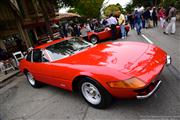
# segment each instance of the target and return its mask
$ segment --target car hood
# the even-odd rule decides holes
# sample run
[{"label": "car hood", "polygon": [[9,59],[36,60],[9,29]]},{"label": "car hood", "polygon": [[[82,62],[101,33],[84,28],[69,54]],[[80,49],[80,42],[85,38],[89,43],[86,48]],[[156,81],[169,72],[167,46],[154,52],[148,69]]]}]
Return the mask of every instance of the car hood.
[{"label": "car hood", "polygon": [[159,75],[163,68],[166,63],[167,59],[167,53],[160,48],[156,46],[150,44],[148,48],[144,53],[133,65],[129,66],[122,70],[121,69],[121,73],[131,76],[134,76],[139,78],[144,81],[144,82],[149,84],[152,81],[159,78],[155,78]]},{"label": "car hood", "polygon": [[135,64],[138,59],[146,52],[149,46],[148,44],[135,42],[109,42],[105,43],[102,43],[86,49],[64,59],[56,61],[56,62],[73,64],[74,65],[84,65],[101,66],[105,66],[114,69],[119,70],[126,69],[130,67],[134,64]]}]

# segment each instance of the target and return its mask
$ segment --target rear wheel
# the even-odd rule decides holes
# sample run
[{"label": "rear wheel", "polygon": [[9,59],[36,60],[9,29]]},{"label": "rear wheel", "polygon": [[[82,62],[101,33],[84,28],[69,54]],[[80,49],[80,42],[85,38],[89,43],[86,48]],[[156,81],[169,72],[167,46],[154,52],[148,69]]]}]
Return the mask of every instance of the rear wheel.
[{"label": "rear wheel", "polygon": [[84,78],[79,84],[79,90],[81,94],[85,100],[88,104],[95,108],[102,109],[108,107],[110,105],[112,98],[110,94],[106,91],[104,87],[103,87],[97,82],[96,81],[89,78]]},{"label": "rear wheel", "polygon": [[92,37],[91,35],[90,41],[91,43],[96,44],[98,41],[99,40],[97,36],[93,35]]},{"label": "rear wheel", "polygon": [[25,74],[27,79],[31,86],[35,88],[39,88],[42,87],[43,83],[40,82],[35,80],[33,76],[30,72],[26,72]]}]

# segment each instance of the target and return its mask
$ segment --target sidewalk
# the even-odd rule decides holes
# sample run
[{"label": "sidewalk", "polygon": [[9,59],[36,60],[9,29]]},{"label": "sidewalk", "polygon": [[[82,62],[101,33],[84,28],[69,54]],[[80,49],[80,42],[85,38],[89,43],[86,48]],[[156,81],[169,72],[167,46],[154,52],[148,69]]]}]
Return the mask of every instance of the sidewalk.
[{"label": "sidewalk", "polygon": [[19,70],[14,70],[16,71],[12,71],[5,75],[4,73],[0,73],[0,88],[1,88],[5,85],[11,81],[9,81],[7,80],[18,74],[19,72]]}]

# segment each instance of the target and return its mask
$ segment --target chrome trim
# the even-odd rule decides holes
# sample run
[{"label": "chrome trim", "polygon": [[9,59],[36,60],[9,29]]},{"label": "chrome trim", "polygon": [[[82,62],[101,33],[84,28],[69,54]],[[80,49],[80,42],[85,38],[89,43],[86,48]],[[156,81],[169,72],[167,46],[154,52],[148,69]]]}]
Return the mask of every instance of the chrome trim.
[{"label": "chrome trim", "polygon": [[152,91],[146,95],[138,96],[135,97],[138,99],[145,99],[151,96],[158,88],[162,81],[160,80]]},{"label": "chrome trim", "polygon": [[171,58],[170,54],[169,56],[168,54],[166,59],[167,59],[166,61],[166,65],[170,65],[172,61]]}]

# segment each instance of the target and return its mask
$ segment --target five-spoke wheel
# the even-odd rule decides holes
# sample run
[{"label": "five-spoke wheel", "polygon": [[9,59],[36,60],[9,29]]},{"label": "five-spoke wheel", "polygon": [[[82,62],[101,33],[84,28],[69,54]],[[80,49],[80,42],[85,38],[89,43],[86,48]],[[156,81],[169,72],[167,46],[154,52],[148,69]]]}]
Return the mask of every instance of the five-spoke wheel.
[{"label": "five-spoke wheel", "polygon": [[84,78],[80,81],[79,86],[79,90],[81,94],[87,103],[91,105],[93,107],[101,109],[104,108],[108,107],[110,104],[112,99],[111,95],[107,92],[105,88],[102,86],[96,81],[92,79],[87,77],[88,78]]}]

